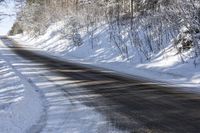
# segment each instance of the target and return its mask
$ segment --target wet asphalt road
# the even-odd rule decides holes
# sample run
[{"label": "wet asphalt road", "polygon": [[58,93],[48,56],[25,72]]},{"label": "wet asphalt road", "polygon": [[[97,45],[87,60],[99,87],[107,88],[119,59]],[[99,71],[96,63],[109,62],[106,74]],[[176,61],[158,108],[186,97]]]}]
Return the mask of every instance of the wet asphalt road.
[{"label": "wet asphalt road", "polygon": [[[68,89],[63,88],[64,93],[66,93],[66,96],[77,96],[76,100],[80,101],[86,106],[94,108],[98,112],[105,116],[106,120],[110,122],[114,127],[126,132],[141,133],[200,133],[200,96],[196,94],[190,94],[175,90],[177,89],[160,86],[147,81],[143,81],[136,79],[125,78],[117,75],[104,72],[100,72],[94,68],[93,69],[73,63],[61,61],[54,58],[47,57],[28,50],[22,48],[15,44],[15,46],[10,46],[13,52],[27,60],[30,60],[37,63],[41,63],[53,73],[56,73],[69,79],[74,81],[78,87],[84,88],[84,91],[74,91],[72,92]],[[83,95],[91,95],[91,97],[80,97]],[[106,130],[101,130],[97,131],[106,133]]]}]

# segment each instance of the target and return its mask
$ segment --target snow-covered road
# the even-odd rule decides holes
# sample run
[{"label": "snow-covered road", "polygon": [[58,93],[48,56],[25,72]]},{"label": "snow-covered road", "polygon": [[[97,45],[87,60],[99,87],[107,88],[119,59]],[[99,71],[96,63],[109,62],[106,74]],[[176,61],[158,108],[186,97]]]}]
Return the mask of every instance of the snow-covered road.
[{"label": "snow-covered road", "polygon": [[[12,82],[14,77],[11,75],[4,78],[4,80],[1,80],[1,86],[0,90],[1,94],[1,100],[5,97],[7,97],[6,91],[18,94],[20,91],[20,96],[10,96],[10,99],[16,102],[16,104],[12,106],[8,103],[1,102],[2,106],[9,106],[6,108],[0,108],[0,132],[3,133],[24,133],[22,132],[33,133],[43,132],[52,133],[73,133],[77,132],[92,133],[102,131],[120,132],[120,130],[115,128],[99,113],[95,111],[93,107],[88,107],[83,104],[77,100],[77,101],[72,100],[72,97],[67,93],[62,90],[65,89],[69,89],[71,94],[74,91],[72,87],[65,84],[73,84],[75,81],[70,80],[66,77],[56,74],[53,69],[49,68],[45,66],[46,64],[35,62],[23,58],[17,55],[9,48],[7,46],[13,47],[9,40],[4,40],[4,42],[1,42],[0,50],[1,56],[0,55],[1,60],[5,60],[5,64],[9,64],[11,70],[7,72],[7,76],[10,73],[15,73],[16,77],[19,81],[18,80],[16,84]],[[11,89],[8,84],[13,84]],[[80,88],[76,88],[76,90],[83,90]],[[21,101],[17,99],[23,97]],[[6,119],[3,118],[10,117],[12,118]],[[16,47],[11,49],[17,49]],[[9,112],[5,111],[12,110]],[[5,86],[8,88],[3,88]],[[13,120],[16,124],[12,122]],[[37,59],[38,61],[41,59]],[[22,86],[20,89],[20,85]],[[10,113],[12,113],[12,117]],[[17,106],[19,107],[12,107]]]},{"label": "snow-covered road", "polygon": [[[0,40],[0,59],[1,67],[0,74],[5,74],[1,77],[0,84],[0,133],[21,133],[25,132],[30,133],[95,133],[142,132],[196,132],[200,132],[200,95],[184,93],[170,88],[154,85],[154,83],[128,79],[100,72],[71,63],[64,62],[50,57],[41,55],[39,49],[32,49],[17,47],[12,40],[5,38]],[[13,98],[13,102],[5,102]],[[8,84],[10,82],[13,84]]]}]

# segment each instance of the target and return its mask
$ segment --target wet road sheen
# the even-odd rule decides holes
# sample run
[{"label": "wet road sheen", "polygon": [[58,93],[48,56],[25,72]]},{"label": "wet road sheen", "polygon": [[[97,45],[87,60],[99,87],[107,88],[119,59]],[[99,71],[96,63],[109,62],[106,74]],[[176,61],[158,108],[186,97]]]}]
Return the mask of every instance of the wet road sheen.
[{"label": "wet road sheen", "polygon": [[[50,79],[49,82],[60,82],[65,80],[72,81],[65,84],[60,84],[62,87],[63,93],[72,100],[72,104],[77,104],[73,101],[79,101],[86,106],[92,108],[101,114],[110,122],[113,127],[117,128],[121,131],[133,133],[200,133],[200,99],[199,95],[185,93],[174,89],[157,85],[147,81],[142,81],[135,79],[125,78],[117,75],[104,72],[100,72],[94,68],[88,68],[74,63],[61,61],[35,53],[17,46],[17,44],[14,46],[10,46],[13,52],[27,60],[30,60],[34,62],[43,64],[50,72],[58,74],[62,77],[66,77],[66,79]],[[104,133],[109,132],[105,129],[100,129],[94,132]],[[70,89],[64,86],[66,85],[70,86]],[[69,123],[72,121],[65,119]],[[75,89],[78,87],[83,89]],[[86,115],[90,116],[90,114],[83,114]],[[85,120],[86,124],[87,120]]]}]

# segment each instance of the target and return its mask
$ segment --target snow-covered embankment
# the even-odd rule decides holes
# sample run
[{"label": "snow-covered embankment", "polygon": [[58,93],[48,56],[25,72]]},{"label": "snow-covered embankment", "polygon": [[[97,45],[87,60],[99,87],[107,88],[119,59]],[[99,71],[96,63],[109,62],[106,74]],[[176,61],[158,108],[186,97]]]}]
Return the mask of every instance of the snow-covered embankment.
[{"label": "snow-covered embankment", "polygon": [[[123,59],[119,52],[117,47],[110,44],[109,37],[109,31],[107,25],[101,25],[94,33],[94,38],[92,43],[96,45],[92,46],[90,37],[87,32],[84,28],[80,30],[80,35],[84,44],[78,47],[73,45],[69,38],[62,34],[62,29],[66,28],[64,22],[61,21],[50,26],[44,35],[41,35],[35,38],[31,37],[26,34],[17,35],[12,37],[21,44],[27,45],[29,47],[35,47],[44,50],[65,60],[69,60],[80,63],[87,64],[113,70],[121,73],[143,77],[153,80],[165,82],[172,84],[175,84],[175,86],[194,87],[196,88],[190,91],[200,92],[199,88],[200,86],[200,66],[199,64],[195,66],[193,60],[189,58],[185,58],[185,64],[177,53],[177,51],[172,44],[166,44],[165,48],[159,52],[152,55],[150,60],[145,60],[138,52],[137,48],[133,48],[129,41],[125,41],[126,45],[129,49],[129,59]],[[190,57],[191,50],[183,53],[182,56]],[[124,38],[126,38],[127,34],[124,34]]]}]

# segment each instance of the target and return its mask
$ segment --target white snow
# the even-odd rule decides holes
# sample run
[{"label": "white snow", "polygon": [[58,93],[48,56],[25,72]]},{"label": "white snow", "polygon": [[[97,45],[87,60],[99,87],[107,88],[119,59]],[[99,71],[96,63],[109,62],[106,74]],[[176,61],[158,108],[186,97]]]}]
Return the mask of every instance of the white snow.
[{"label": "white snow", "polygon": [[42,104],[40,100],[39,96],[29,84],[12,65],[8,62],[7,61],[8,56],[6,48],[4,47],[2,42],[0,40],[0,132],[3,133],[22,133],[27,131],[31,126],[37,122],[40,117],[40,116],[42,109]]},{"label": "white snow", "polygon": [[[185,63],[182,62],[180,55],[176,54],[178,52],[169,44],[165,46],[168,46],[157,54],[152,55],[152,59],[150,61],[146,61],[138,54],[137,49],[133,49],[126,41],[128,48],[132,49],[129,54],[131,55],[129,59],[123,59],[119,53],[118,49],[114,46],[109,43],[109,36],[107,28],[107,25],[100,26],[94,33],[94,46],[92,49],[92,45],[86,32],[83,27],[80,33],[83,39],[83,43],[80,47],[76,47],[72,45],[68,38],[62,34],[61,29],[63,29],[63,22],[59,22],[49,27],[46,34],[40,36],[36,38],[31,37],[26,34],[13,36],[13,38],[21,44],[31,47],[38,48],[48,52],[53,55],[60,59],[68,60],[84,64],[88,64],[94,66],[100,67],[116,71],[124,75],[131,76],[135,76],[144,77],[148,79],[157,81],[166,82],[172,85],[193,88],[188,90],[191,91],[200,92],[200,65],[195,66],[192,60],[186,58]],[[183,54],[183,56],[189,55],[190,51]]]}]

